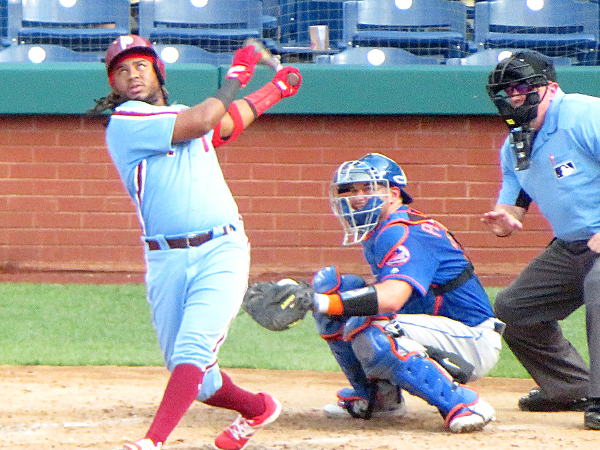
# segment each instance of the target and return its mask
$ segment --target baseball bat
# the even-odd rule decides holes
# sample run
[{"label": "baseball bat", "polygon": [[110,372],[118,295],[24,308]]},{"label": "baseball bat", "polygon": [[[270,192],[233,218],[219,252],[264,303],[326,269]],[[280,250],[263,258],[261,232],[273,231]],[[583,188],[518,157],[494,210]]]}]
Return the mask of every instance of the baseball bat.
[{"label": "baseball bat", "polygon": [[[243,46],[252,45],[254,46],[256,52],[261,53],[261,57],[257,64],[260,64],[266,66],[277,72],[279,70],[283,67],[278,57],[274,55],[266,48],[262,42],[255,38],[247,38],[245,41]],[[297,74],[293,73],[289,73],[287,76],[288,83],[292,86],[296,86],[299,82],[299,78]]]}]

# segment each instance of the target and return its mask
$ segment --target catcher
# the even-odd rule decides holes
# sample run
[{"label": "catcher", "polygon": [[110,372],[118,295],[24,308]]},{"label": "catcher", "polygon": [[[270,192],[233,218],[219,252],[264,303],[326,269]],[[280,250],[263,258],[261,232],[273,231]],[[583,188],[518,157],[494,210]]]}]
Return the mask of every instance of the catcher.
[{"label": "catcher", "polygon": [[336,170],[330,189],[330,201],[334,213],[340,220],[345,230],[344,245],[362,243],[366,260],[370,265],[377,283],[369,285],[358,275],[340,273],[335,266],[323,268],[314,276],[312,285],[287,279],[276,283],[258,283],[250,286],[244,298],[243,308],[261,325],[272,330],[283,330],[304,318],[307,311],[312,310],[321,336],[327,341],[337,361],[352,386],[338,391],[338,403],[324,406],[326,417],[354,417],[366,419],[381,416],[400,417],[407,413],[401,390],[421,398],[438,409],[450,430],[457,433],[481,430],[494,418],[495,410],[465,383],[487,375],[497,362],[501,348],[501,335],[504,324],[495,318],[488,297],[459,244],[444,226],[408,206],[413,200],[405,190],[406,176],[398,164],[383,155],[371,153],[358,160],[345,162]]}]

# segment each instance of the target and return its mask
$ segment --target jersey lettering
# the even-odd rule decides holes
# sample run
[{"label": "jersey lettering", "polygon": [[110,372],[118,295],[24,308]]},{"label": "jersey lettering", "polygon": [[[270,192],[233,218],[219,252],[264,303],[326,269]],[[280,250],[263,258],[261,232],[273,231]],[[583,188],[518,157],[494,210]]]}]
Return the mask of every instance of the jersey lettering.
[{"label": "jersey lettering", "polygon": [[432,223],[430,222],[423,222],[421,225],[421,229],[425,232],[429,234],[433,235],[437,237],[442,237],[442,234],[440,233],[440,229]]}]

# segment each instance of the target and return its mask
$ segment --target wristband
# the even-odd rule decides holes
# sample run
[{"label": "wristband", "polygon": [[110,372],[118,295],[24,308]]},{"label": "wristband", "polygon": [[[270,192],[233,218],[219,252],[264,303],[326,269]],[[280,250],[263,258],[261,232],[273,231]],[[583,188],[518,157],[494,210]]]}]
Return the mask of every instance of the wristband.
[{"label": "wristband", "polygon": [[366,287],[343,292],[338,294],[315,294],[315,309],[319,312],[332,315],[357,316],[364,316],[377,315],[379,311],[377,292],[375,287],[372,285]]},{"label": "wristband", "polygon": [[230,105],[235,99],[238,92],[240,88],[240,84],[239,80],[231,78],[232,79],[226,78],[221,87],[217,91],[213,97],[218,99],[224,104],[226,111]]}]

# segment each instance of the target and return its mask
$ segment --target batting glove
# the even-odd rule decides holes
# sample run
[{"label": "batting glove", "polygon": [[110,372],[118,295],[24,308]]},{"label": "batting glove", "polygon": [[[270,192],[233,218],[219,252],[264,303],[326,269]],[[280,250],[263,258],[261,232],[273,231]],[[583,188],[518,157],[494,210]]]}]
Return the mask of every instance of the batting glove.
[{"label": "batting glove", "polygon": [[226,78],[239,80],[241,87],[244,88],[252,77],[256,65],[261,57],[261,53],[256,53],[254,45],[249,45],[237,50],[234,55],[232,65],[226,74]]},{"label": "batting glove", "polygon": [[281,92],[282,98],[290,97],[295,95],[300,87],[302,82],[302,77],[297,68],[290,66],[286,66],[276,72],[275,76],[272,81],[278,88]]}]

